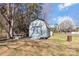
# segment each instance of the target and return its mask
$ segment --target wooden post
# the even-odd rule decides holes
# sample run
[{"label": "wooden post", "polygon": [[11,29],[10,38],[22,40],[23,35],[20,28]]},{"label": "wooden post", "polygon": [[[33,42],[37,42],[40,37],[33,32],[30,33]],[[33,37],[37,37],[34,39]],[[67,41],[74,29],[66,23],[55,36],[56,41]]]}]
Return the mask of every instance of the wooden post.
[{"label": "wooden post", "polygon": [[72,41],[72,36],[71,32],[68,32],[67,35],[67,41],[70,42]]}]

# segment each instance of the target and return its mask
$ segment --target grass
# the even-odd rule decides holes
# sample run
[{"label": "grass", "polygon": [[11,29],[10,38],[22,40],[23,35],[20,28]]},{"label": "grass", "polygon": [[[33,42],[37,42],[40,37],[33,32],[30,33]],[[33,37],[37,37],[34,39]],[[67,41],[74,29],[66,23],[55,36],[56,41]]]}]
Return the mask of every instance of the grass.
[{"label": "grass", "polygon": [[66,42],[66,34],[61,33],[63,34],[59,33],[55,33],[54,36],[53,36],[49,38],[51,41],[55,41],[57,43],[61,43],[59,44]]},{"label": "grass", "polygon": [[[72,42],[67,42],[66,35],[67,34],[61,33],[55,33],[54,36],[53,36],[49,38],[47,39],[49,40],[29,40],[23,39],[18,41],[23,43],[24,42],[26,43],[22,45],[21,46],[14,49],[15,48],[8,48],[10,49],[8,50],[13,49],[13,52],[12,51],[11,55],[27,55],[38,56],[52,56],[50,55],[57,56],[73,56],[71,55],[76,56],[74,55],[78,56],[77,55],[79,56],[79,36],[77,35],[73,35],[72,40]],[[11,45],[8,43],[7,46],[10,47],[8,45]],[[19,42],[15,41],[16,44]],[[17,52],[13,54],[12,53],[14,52]],[[3,47],[1,46],[0,46],[1,48]],[[15,44],[14,46],[16,46]],[[1,51],[3,51],[2,49]]]},{"label": "grass", "polygon": [[[54,42],[60,46],[62,46],[62,50],[63,48],[62,52],[63,50],[63,54],[57,54],[58,55],[79,55],[79,35],[72,35],[72,42],[67,42],[67,37],[65,33],[55,33],[54,36],[50,37],[49,39],[53,44]],[[61,50],[60,48],[59,50]],[[60,51],[58,52],[60,53]]]},{"label": "grass", "polygon": [[[61,44],[62,43],[66,43],[67,41],[66,42],[67,38],[67,35],[64,33],[55,33],[54,36],[50,37],[49,39],[53,41],[57,42]],[[78,39],[79,41],[79,35],[72,35],[72,42],[75,43],[79,42]]]}]

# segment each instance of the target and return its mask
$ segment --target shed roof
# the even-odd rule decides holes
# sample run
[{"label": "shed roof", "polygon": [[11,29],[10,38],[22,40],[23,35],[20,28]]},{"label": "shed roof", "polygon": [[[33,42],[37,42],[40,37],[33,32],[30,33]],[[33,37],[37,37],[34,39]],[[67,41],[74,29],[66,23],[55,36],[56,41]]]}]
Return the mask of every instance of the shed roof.
[{"label": "shed roof", "polygon": [[[49,25],[46,20],[38,18],[38,19],[35,20],[40,20],[45,22],[43,23],[45,23],[47,28],[49,29]],[[34,19],[32,22],[35,21]]]}]

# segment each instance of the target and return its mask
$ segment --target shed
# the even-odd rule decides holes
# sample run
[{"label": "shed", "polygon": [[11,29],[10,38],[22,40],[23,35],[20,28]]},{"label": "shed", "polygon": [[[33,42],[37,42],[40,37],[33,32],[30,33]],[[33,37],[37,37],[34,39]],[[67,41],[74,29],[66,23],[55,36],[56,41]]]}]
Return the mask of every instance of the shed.
[{"label": "shed", "polygon": [[46,38],[50,37],[50,30],[48,25],[45,20],[37,19],[33,21],[32,21],[29,26],[29,37],[33,39],[37,39]]}]

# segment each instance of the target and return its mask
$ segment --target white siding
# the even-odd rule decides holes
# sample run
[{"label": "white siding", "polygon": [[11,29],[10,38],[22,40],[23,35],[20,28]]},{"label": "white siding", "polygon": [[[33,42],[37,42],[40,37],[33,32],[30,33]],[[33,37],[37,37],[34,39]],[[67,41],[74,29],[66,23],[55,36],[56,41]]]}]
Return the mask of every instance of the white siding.
[{"label": "white siding", "polygon": [[34,39],[43,38],[47,38],[49,36],[48,32],[49,33],[48,29],[44,21],[38,19],[32,22],[31,23],[29,27],[29,37],[33,38]]}]

